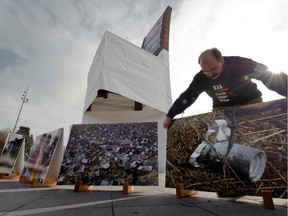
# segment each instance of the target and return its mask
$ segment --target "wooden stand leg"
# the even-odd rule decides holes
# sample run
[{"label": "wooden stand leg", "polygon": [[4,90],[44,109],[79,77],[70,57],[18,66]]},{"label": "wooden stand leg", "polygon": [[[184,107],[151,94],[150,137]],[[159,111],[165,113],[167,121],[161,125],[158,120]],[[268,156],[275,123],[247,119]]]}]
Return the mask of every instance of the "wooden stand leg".
[{"label": "wooden stand leg", "polygon": [[128,182],[124,182],[123,185],[123,193],[127,194],[133,191],[134,190],[134,186],[130,185],[129,184]]},{"label": "wooden stand leg", "polygon": [[263,200],[264,208],[269,209],[275,209],[274,202],[273,204],[272,191],[270,190],[262,190],[261,193]]},{"label": "wooden stand leg", "polygon": [[0,179],[19,179],[20,178],[20,174],[16,173],[6,174],[0,173]]},{"label": "wooden stand leg", "polygon": [[190,190],[184,189],[184,183],[176,183],[176,196],[181,197],[185,197],[197,194],[199,192],[195,190]]},{"label": "wooden stand leg", "polygon": [[44,178],[46,179],[42,182],[39,182],[39,178],[34,178],[32,182],[32,187],[51,187],[55,186],[57,182],[56,178]]},{"label": "wooden stand leg", "polygon": [[34,181],[29,178],[27,178],[22,175],[21,175],[19,179],[19,183],[31,183]]},{"label": "wooden stand leg", "polygon": [[89,185],[85,185],[84,186],[83,181],[79,180],[80,181],[76,181],[74,187],[74,192],[78,192],[89,191],[93,190],[93,186]]},{"label": "wooden stand leg", "polygon": [[30,171],[30,175],[26,176],[26,177],[23,175],[20,176],[19,182],[22,183],[28,183],[32,184],[36,174],[36,170],[31,168],[27,168],[28,170],[29,173]]}]

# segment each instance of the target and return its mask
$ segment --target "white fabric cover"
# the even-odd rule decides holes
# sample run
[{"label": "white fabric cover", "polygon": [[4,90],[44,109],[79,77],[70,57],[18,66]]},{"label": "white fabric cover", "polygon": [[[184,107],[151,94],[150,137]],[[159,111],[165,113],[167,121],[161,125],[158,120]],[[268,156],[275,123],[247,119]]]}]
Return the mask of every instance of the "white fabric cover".
[{"label": "white fabric cover", "polygon": [[102,111],[94,111],[84,112],[82,120],[82,124],[94,124],[119,123],[124,123],[147,122],[157,122],[158,130],[158,172],[165,172],[166,162],[166,144],[167,136],[166,129],[163,128],[162,124],[165,117],[165,113],[155,110],[150,110],[148,111],[113,111],[108,112]]},{"label": "white fabric cover", "polygon": [[84,106],[84,113],[97,97],[97,90],[102,89],[116,93],[155,109],[166,113],[172,104],[169,71],[169,58],[168,51],[162,50],[158,57],[109,32],[105,32],[97,51],[90,69],[88,76],[87,91]]}]

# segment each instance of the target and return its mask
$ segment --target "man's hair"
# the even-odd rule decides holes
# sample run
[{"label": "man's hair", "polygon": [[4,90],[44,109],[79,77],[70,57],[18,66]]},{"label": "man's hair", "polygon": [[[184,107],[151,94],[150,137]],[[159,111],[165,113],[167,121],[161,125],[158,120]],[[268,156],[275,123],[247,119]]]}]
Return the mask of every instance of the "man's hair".
[{"label": "man's hair", "polygon": [[202,52],[199,57],[198,60],[198,64],[200,64],[201,59],[203,55],[208,53],[212,53],[212,54],[216,59],[219,63],[222,59],[223,58],[221,52],[216,48],[210,48],[212,49],[208,49]]}]

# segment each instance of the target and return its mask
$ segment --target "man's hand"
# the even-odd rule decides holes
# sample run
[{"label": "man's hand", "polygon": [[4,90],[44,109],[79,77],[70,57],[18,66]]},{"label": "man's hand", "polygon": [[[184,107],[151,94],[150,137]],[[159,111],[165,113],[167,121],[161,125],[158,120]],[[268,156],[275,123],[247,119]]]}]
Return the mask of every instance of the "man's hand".
[{"label": "man's hand", "polygon": [[170,125],[172,121],[172,119],[170,117],[166,116],[163,122],[163,128],[167,129]]}]

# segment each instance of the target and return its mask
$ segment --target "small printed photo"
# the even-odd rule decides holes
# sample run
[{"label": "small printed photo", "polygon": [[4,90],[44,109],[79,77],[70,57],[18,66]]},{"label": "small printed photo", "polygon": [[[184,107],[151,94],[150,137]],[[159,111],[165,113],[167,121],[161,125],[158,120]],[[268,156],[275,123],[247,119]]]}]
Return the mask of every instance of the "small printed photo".
[{"label": "small printed photo", "polygon": [[60,140],[63,133],[63,128],[62,128],[46,133],[37,136],[34,144],[28,156],[24,162],[24,168],[22,172],[22,177],[27,180],[32,180],[33,178],[37,178],[42,179],[37,182],[39,183],[43,183],[46,177],[49,167],[54,155],[55,150]]},{"label": "small printed photo", "polygon": [[24,142],[24,138],[22,138],[22,135],[16,134],[9,134],[1,154],[0,157],[0,173],[9,174],[13,171],[14,166],[17,160],[22,146]]}]

